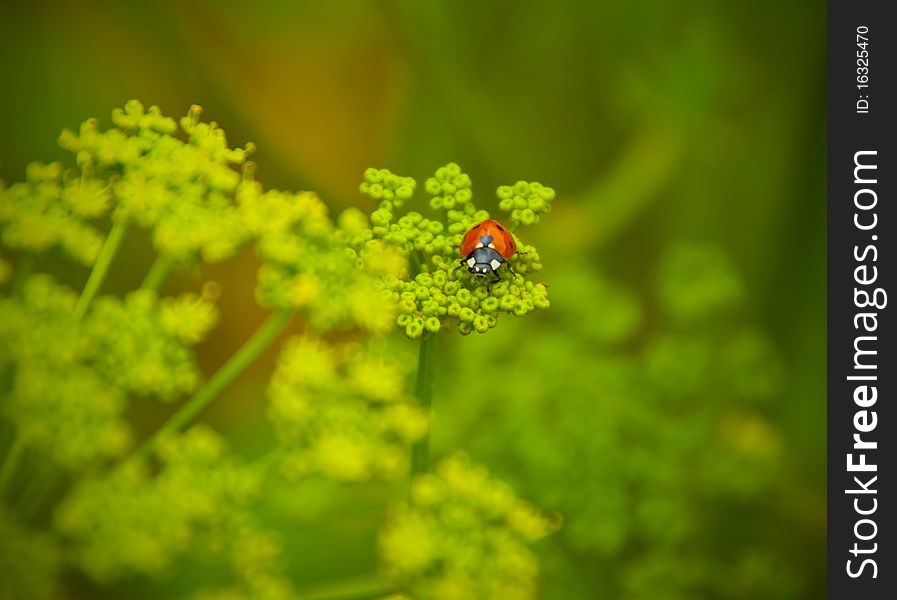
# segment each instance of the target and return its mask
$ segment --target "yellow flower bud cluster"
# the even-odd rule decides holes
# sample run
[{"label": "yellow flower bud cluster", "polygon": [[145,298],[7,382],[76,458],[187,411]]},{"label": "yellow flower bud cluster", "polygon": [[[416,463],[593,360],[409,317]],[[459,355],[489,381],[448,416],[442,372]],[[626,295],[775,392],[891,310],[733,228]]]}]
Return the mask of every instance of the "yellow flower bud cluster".
[{"label": "yellow flower bud cluster", "polygon": [[98,582],[111,582],[136,573],[159,578],[171,571],[179,557],[192,548],[203,548],[206,555],[220,555],[232,564],[245,589],[289,589],[289,583],[279,571],[281,544],[276,534],[260,528],[246,508],[261,494],[262,472],[229,454],[223,440],[208,427],[200,425],[165,441],[160,450],[161,466],[158,474],[151,474],[146,464],[129,463],[118,469],[80,479],[55,514],[55,527],[67,540],[75,563]]},{"label": "yellow flower bud cluster", "polygon": [[557,528],[559,523],[542,515],[530,504],[518,498],[506,484],[491,477],[485,468],[472,464],[464,454],[457,454],[442,460],[433,473],[417,476],[413,481],[409,502],[395,508],[380,534],[379,547],[383,573],[397,585],[408,590],[418,599],[479,598],[524,600],[536,597],[538,564],[528,545]]},{"label": "yellow flower bud cluster", "polygon": [[286,474],[293,480],[319,475],[340,481],[360,481],[374,478],[395,480],[406,475],[409,468],[411,445],[426,433],[427,418],[407,391],[410,361],[354,344],[333,345],[314,337],[299,337],[291,339],[282,354],[269,388],[269,416],[275,427],[284,451],[282,465]]},{"label": "yellow flower bud cluster", "polygon": [[[470,178],[456,163],[449,163],[426,180],[424,188],[430,199],[430,208],[443,214],[440,220],[427,218],[415,210],[398,217],[397,210],[412,198],[416,185],[413,179],[396,175],[385,169],[367,169],[359,190],[379,203],[371,215],[370,237],[394,244],[407,256],[410,268],[408,276],[386,278],[386,289],[399,308],[395,323],[410,339],[419,338],[425,331],[435,332],[445,328],[456,328],[461,334],[482,333],[496,326],[501,313],[523,316],[538,308],[547,308],[549,304],[547,286],[524,277],[542,269],[541,259],[535,247],[517,241],[519,251],[498,271],[500,279],[497,283],[484,281],[469,273],[461,261],[459,247],[465,233],[474,225],[489,218],[489,213],[474,206]],[[499,188],[501,197],[505,188],[514,190],[537,208],[533,215],[548,212],[554,191],[537,183],[519,182],[517,186]],[[526,224],[538,222],[538,218],[526,216]],[[515,225],[525,221],[514,217]]]}]

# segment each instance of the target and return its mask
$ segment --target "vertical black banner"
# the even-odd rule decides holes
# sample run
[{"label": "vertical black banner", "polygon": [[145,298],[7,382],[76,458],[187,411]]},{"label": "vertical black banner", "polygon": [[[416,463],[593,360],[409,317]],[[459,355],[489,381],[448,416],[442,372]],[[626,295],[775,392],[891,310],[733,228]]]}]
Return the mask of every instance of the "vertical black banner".
[{"label": "vertical black banner", "polygon": [[830,0],[828,4],[828,481],[828,587],[830,599],[897,599],[897,534],[895,528],[897,463],[897,412],[893,409],[897,390],[897,356],[894,351],[894,307],[890,306],[897,267],[893,249],[897,231],[896,190],[897,160],[893,112],[897,109],[894,80],[897,69],[897,23],[890,19],[889,2]]}]

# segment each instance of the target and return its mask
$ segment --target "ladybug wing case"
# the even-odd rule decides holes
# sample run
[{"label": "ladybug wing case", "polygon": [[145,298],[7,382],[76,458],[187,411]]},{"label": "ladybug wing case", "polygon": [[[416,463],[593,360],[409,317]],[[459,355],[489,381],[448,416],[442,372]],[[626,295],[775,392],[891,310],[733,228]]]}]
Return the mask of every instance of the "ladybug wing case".
[{"label": "ladybug wing case", "polygon": [[504,228],[501,224],[494,220],[490,219],[477,224],[468,231],[463,238],[460,247],[460,252],[463,257],[468,256],[477,246],[483,236],[489,236],[492,238],[490,242],[498,253],[504,258],[508,259],[516,253],[517,247],[512,234]]},{"label": "ladybug wing case", "polygon": [[467,257],[475,248],[481,236],[487,233],[484,221],[470,228],[462,239],[459,250],[462,257]]},{"label": "ladybug wing case", "polygon": [[493,242],[497,251],[506,259],[510,259],[517,251],[517,246],[511,233],[498,226],[501,230],[498,235],[494,236],[494,240]]}]

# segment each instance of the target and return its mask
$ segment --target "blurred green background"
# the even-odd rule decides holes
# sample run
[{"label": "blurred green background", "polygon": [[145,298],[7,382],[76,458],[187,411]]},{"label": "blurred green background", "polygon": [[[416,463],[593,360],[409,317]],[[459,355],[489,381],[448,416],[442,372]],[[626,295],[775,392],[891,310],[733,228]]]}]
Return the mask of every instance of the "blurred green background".
[{"label": "blurred green background", "polygon": [[[550,286],[552,308],[528,319],[508,320],[486,335],[447,339],[440,345],[433,434],[437,452],[461,447],[539,505],[563,514],[565,527],[539,545],[544,595],[549,598],[818,598],[824,593],[825,503],[824,414],[824,8],[818,3],[553,2],[279,1],[126,3],[88,0],[76,3],[37,2],[6,6],[0,26],[4,89],[0,102],[0,180],[20,181],[27,162],[65,157],[54,142],[60,131],[94,115],[106,126],[111,109],[134,97],[180,116],[195,102],[227,131],[231,144],[257,143],[258,179],[268,187],[317,190],[334,211],[352,205],[372,209],[357,191],[363,168],[376,165],[423,180],[437,166],[455,160],[471,175],[480,205],[493,208],[495,187],[521,179],[541,181],[559,191],[553,213],[525,241],[539,247],[545,268],[538,277]],[[248,254],[202,273],[182,273],[170,286],[188,288],[207,276],[221,282],[223,323],[199,350],[209,374],[255,329],[264,316],[253,300],[256,260]],[[293,532],[299,583],[366,572],[374,563],[372,541],[378,518],[360,515],[313,532]],[[263,388],[277,353],[271,351],[205,415],[226,436],[252,450],[270,431],[264,417]],[[151,260],[148,247],[134,239],[114,269],[107,291],[133,289]],[[166,414],[138,415],[149,432]]]}]

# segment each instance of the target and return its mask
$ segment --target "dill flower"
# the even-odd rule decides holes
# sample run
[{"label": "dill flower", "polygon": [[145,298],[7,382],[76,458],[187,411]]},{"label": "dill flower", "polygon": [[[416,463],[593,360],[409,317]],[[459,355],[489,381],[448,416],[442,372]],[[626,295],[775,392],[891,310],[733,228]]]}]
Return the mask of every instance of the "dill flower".
[{"label": "dill flower", "polygon": [[178,298],[158,299],[154,292],[137,291],[124,298],[100,297],[86,320],[80,320],[72,313],[78,298],[72,291],[45,274],[27,277],[20,297],[0,299],[0,364],[13,369],[12,387],[1,413],[16,425],[23,442],[48,454],[58,464],[72,468],[84,466],[101,459],[120,455],[133,444],[131,429],[124,416],[129,395],[144,395],[170,401],[195,388],[201,377],[191,348],[217,320],[212,291],[198,297],[187,293]]},{"label": "dill flower", "polygon": [[[226,580],[200,586],[196,598],[295,598],[279,533],[263,527],[254,511],[268,481],[270,461],[249,464],[229,452],[223,439],[204,424],[179,432],[269,345],[297,312],[306,333],[287,342],[268,388],[268,415],[277,433],[278,447],[272,455],[291,491],[373,480],[394,482],[414,471],[410,503],[395,509],[379,540],[383,569],[391,580],[422,598],[530,598],[536,592],[537,565],[528,545],[557,526],[461,455],[448,458],[431,474],[421,474],[418,449],[425,447],[429,418],[425,391],[433,364],[419,370],[417,400],[408,391],[413,361],[389,345],[388,335],[396,326],[410,339],[453,327],[463,334],[495,328],[501,313],[522,316],[549,306],[547,286],[531,279],[543,267],[536,248],[521,243],[502,281],[487,287],[458,267],[458,245],[466,229],[489,215],[474,205],[471,180],[455,163],[441,167],[423,186],[435,218],[398,210],[413,197],[417,182],[382,169],[367,169],[361,190],[379,203],[370,216],[352,208],[332,217],[316,194],[263,190],[246,158],[254,147],[231,148],[218,124],[201,122],[199,106],[177,121],[134,100],[112,113],[112,127],[102,130],[93,118],[59,136],[60,145],[74,154],[74,165],[32,163],[24,182],[0,188],[0,241],[17,255],[57,250],[92,269],[80,295],[44,274],[30,274],[30,256],[17,267],[11,296],[0,298],[0,366],[7,390],[0,412],[14,427],[15,461],[23,449],[68,470],[74,481],[53,513],[52,536],[34,536],[0,509],[0,535],[16,544],[16,557],[0,551],[0,567],[20,577],[22,594],[36,598],[53,596],[61,557],[103,587],[136,575],[160,579],[175,575],[182,562],[200,557],[226,565]],[[256,300],[276,313],[203,387],[193,348],[217,324],[217,284],[207,284],[201,293],[166,297],[155,291],[171,266],[225,260],[253,241],[260,259]],[[118,297],[97,295],[128,226],[146,229],[159,257],[140,289]],[[105,468],[134,444],[126,414],[129,400],[146,396],[168,403],[196,390],[196,394],[127,458]],[[519,182],[499,189],[499,207],[513,227],[536,224],[550,211],[554,191],[537,183]],[[27,474],[29,508],[46,504],[48,472]],[[743,446],[763,437],[755,427],[736,430]],[[10,267],[0,258],[0,284],[10,279]],[[332,332],[349,330],[349,335],[334,342]],[[35,563],[26,574],[19,558]],[[422,551],[410,557],[403,549],[410,546]],[[5,472],[20,475],[20,463]]]},{"label": "dill flower", "polygon": [[397,585],[410,591],[415,598],[444,600],[478,598],[519,600],[536,597],[538,568],[536,558],[527,546],[554,530],[559,524],[541,515],[532,505],[517,498],[507,485],[492,478],[484,468],[473,464],[461,453],[442,460],[433,473],[420,475],[413,480],[409,502],[394,509],[379,537],[379,551],[384,575]]},{"label": "dill flower", "polygon": [[269,417],[273,422],[284,450],[283,470],[293,480],[319,474],[340,481],[359,481],[374,478],[394,480],[408,473],[410,444],[424,436],[428,420],[405,389],[410,362],[372,350],[371,345],[330,345],[322,340],[306,336],[291,339],[282,353],[269,387]]},{"label": "dill flower", "polygon": [[91,265],[98,255],[105,236],[97,227],[96,221],[107,213],[111,205],[111,195],[108,182],[83,172],[67,171],[57,162],[47,164],[35,162],[28,165],[26,172],[26,181],[5,188],[0,181],[0,238],[6,248],[35,252],[44,252],[56,248],[61,249],[64,254],[85,265]]},{"label": "dill flower", "polygon": [[261,481],[260,472],[228,454],[223,440],[208,427],[197,425],[182,435],[165,440],[160,451],[161,471],[153,476],[145,463],[130,463],[109,472],[87,476],[77,481],[74,488],[55,512],[55,527],[71,543],[73,559],[84,571],[99,582],[111,582],[130,574],[142,574],[159,577],[172,572],[177,558],[196,545],[228,552],[233,550],[229,544],[244,520],[252,521],[246,510],[258,496]]},{"label": "dill flower", "polygon": [[127,400],[119,389],[109,384],[91,364],[96,349],[72,313],[76,300],[75,294],[46,275],[36,275],[26,279],[21,298],[0,298],[0,362],[14,369],[13,387],[2,407],[2,414],[16,425],[22,440],[31,447],[39,448],[59,464],[71,467],[83,466],[101,459],[118,455],[130,446],[132,439],[130,429],[123,416]]},{"label": "dill flower", "polygon": [[315,194],[307,192],[293,194],[273,190],[262,193],[260,185],[242,185],[238,194],[243,219],[257,238],[257,251],[263,262],[258,275],[257,298],[262,306],[303,312],[309,326],[317,332],[358,326],[373,332],[381,332],[389,328],[395,313],[394,303],[382,291],[381,277],[393,275],[404,268],[404,259],[388,244],[369,244],[357,250],[347,246],[347,241],[358,236],[357,215],[352,211],[340,216],[336,224],[330,219],[325,205]]},{"label": "dill flower", "polygon": [[[111,200],[113,221],[133,224],[151,230],[154,245],[160,254],[176,262],[203,260],[207,262],[221,261],[233,255],[249,238],[248,231],[238,213],[233,197],[243,176],[233,168],[242,164],[253,149],[251,143],[244,148],[229,148],[223,131],[214,123],[200,122],[201,107],[195,106],[177,123],[154,106],[146,110],[138,100],[132,100],[112,113],[114,127],[102,132],[95,118],[85,121],[77,132],[65,129],[59,138],[60,145],[75,154],[81,172],[100,182],[100,188]],[[178,130],[186,139],[177,138]]]},{"label": "dill flower", "polygon": [[[489,217],[489,213],[474,206],[470,178],[457,164],[449,163],[425,181],[425,193],[430,196],[429,207],[442,215],[440,219],[430,219],[413,210],[398,217],[398,209],[412,199],[416,186],[412,178],[395,175],[386,169],[366,169],[360,191],[380,203],[370,216],[371,227],[369,237],[373,240],[383,240],[397,246],[408,259],[411,269],[405,277],[387,277],[385,287],[398,306],[396,325],[411,339],[419,338],[425,331],[434,332],[454,326],[461,334],[482,333],[496,326],[500,315],[505,312],[519,317],[549,305],[547,286],[524,277],[542,269],[541,259],[535,247],[517,241],[519,250],[508,263],[515,272],[503,269],[501,282],[486,286],[459,266],[458,248],[465,232],[475,224]],[[533,194],[541,198],[537,204],[534,200],[525,220],[512,206],[510,210],[514,225],[537,223],[541,215],[549,211],[554,191],[539,184],[520,183],[514,189],[528,198]]]},{"label": "dill flower", "polygon": [[183,394],[194,390],[199,383],[200,375],[191,346],[200,341],[217,320],[217,312],[210,297],[185,294],[178,298],[160,298],[152,291],[135,291],[123,298],[103,297],[97,299],[85,324],[85,332],[93,344],[94,362],[98,370],[122,391],[141,396],[154,396],[163,401],[171,401]]}]

